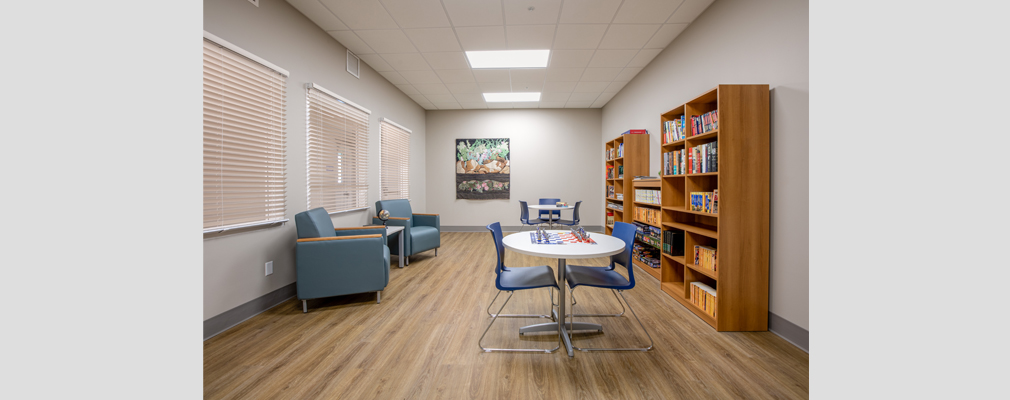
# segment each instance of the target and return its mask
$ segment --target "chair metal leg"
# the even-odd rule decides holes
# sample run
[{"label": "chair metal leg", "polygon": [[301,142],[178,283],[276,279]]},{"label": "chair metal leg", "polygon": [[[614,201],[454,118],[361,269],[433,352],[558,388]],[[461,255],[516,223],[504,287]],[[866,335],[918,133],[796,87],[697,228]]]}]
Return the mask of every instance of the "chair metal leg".
[{"label": "chair metal leg", "polygon": [[302,301],[303,309],[303,313],[307,313],[307,300],[303,299]]},{"label": "chair metal leg", "polygon": [[[612,289],[612,293],[617,301],[622,307],[622,311],[617,314],[574,314],[574,316],[583,317],[618,317],[623,316],[626,310],[623,303],[621,301],[617,296],[617,291]],[[569,286],[568,288],[573,302],[572,305],[578,305],[577,301],[574,296],[573,290]],[[568,314],[571,316],[572,314]]]},{"label": "chair metal leg", "polygon": [[438,248],[435,248],[435,255],[437,258],[438,252]]},{"label": "chair metal leg", "polygon": [[376,299],[376,303],[379,304],[381,303],[381,291],[377,291],[376,293],[377,297]]},{"label": "chair metal leg", "polygon": [[[626,304],[627,302],[627,307],[631,312],[640,326],[646,334],[650,341],[649,347],[635,348],[582,348],[572,345],[573,349],[584,351],[647,351],[653,348],[654,344],[653,339],[639,319],[631,306],[627,301],[623,294],[623,291],[617,291]],[[569,335],[571,339],[571,333]]]},{"label": "chair metal leg", "polygon": [[[498,291],[498,292],[493,300],[486,310],[487,313],[490,317],[495,318],[499,316],[501,317],[516,318],[549,318],[553,319],[552,315],[521,314],[491,314],[490,310],[496,300],[502,291]],[[552,303],[553,306],[553,300]]]},{"label": "chair metal leg", "polygon": [[505,301],[499,310],[499,312],[494,316],[482,335],[478,342],[478,346],[485,352],[536,352],[551,353],[557,350],[561,347],[561,336],[559,331],[558,342],[558,346],[553,349],[516,349],[494,348],[485,348],[482,344],[483,339],[488,331],[509,301],[514,293],[513,291],[509,291],[509,296]]},{"label": "chair metal leg", "polygon": [[405,258],[405,265],[408,266],[409,266],[409,257],[405,257],[404,260]]}]

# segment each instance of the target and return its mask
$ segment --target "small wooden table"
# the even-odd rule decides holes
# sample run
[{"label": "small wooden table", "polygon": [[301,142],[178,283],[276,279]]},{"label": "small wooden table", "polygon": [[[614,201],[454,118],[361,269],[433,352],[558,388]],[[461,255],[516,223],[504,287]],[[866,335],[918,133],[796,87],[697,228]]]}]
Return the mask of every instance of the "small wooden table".
[{"label": "small wooden table", "polygon": [[404,262],[405,258],[404,253],[404,240],[402,232],[405,228],[401,226],[386,226],[386,233],[387,237],[395,233],[400,232],[398,236],[398,250],[399,268],[404,268]]}]

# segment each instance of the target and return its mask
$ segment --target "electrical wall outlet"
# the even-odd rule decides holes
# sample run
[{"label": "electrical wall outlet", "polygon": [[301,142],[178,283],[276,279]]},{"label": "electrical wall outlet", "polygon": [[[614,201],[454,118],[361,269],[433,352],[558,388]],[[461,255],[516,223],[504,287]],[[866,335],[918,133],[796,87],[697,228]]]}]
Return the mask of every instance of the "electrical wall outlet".
[{"label": "electrical wall outlet", "polygon": [[265,275],[268,276],[272,274],[273,272],[273,262],[271,261],[269,261],[265,263]]}]

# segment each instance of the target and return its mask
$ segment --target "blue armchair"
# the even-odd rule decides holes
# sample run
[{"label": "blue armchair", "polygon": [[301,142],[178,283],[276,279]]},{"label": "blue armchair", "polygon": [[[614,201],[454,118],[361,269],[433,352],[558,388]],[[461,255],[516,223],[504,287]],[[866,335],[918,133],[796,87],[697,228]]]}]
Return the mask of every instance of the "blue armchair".
[{"label": "blue armchair", "polygon": [[303,312],[307,312],[307,300],[311,299],[358,293],[373,292],[377,294],[376,303],[381,302],[381,292],[389,282],[390,253],[384,227],[374,226],[355,228],[334,228],[329,215],[322,207],[296,214],[295,219],[298,238],[296,245],[296,279],[297,296],[302,302]]},{"label": "blue armchair", "polygon": [[[409,257],[424,251],[435,249],[435,256],[437,256],[437,250],[440,245],[440,223],[438,214],[417,214],[412,212],[409,200],[405,199],[398,199],[394,200],[381,200],[376,202],[376,214],[383,210],[389,210],[390,216],[387,225],[404,227],[403,231],[392,235],[404,234],[403,246],[405,255],[400,255],[397,246],[387,246],[393,249],[393,254],[406,257],[405,264],[409,265]],[[373,224],[378,225],[383,223],[377,217],[373,217]]]}]

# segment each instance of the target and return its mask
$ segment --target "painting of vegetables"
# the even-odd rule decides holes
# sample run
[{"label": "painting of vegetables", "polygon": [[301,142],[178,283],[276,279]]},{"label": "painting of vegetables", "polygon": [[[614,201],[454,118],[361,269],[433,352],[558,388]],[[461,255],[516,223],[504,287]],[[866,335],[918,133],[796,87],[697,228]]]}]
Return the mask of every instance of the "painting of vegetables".
[{"label": "painting of vegetables", "polygon": [[456,186],[457,199],[509,199],[510,153],[509,138],[491,138],[489,139],[457,139],[455,148]]}]

